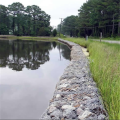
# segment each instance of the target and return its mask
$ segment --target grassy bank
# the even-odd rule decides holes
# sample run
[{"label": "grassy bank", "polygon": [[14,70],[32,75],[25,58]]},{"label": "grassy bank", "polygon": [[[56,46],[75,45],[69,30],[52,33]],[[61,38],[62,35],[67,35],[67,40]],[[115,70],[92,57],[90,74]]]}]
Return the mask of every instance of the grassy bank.
[{"label": "grassy bank", "polygon": [[80,44],[80,45],[88,48],[90,55],[90,59],[89,57],[90,63],[90,68],[94,79],[97,84],[98,87],[101,93],[104,103],[104,104],[109,115],[109,118],[112,119],[116,119],[116,120],[120,119],[120,45],[114,44],[104,43],[89,41],[85,41],[85,39],[75,38],[64,38],[67,40]]},{"label": "grassy bank", "polygon": [[[107,38],[102,38],[102,40],[103,40],[116,41],[120,41],[120,37],[105,37]],[[100,40],[100,37],[89,37],[89,39]]]},{"label": "grassy bank", "polygon": [[57,37],[38,37],[24,36],[11,36],[7,35],[9,36],[5,35],[7,36],[0,36],[0,40],[1,39],[5,40],[3,39],[8,40],[6,39],[10,40],[14,40],[18,39],[23,40],[57,40]]}]

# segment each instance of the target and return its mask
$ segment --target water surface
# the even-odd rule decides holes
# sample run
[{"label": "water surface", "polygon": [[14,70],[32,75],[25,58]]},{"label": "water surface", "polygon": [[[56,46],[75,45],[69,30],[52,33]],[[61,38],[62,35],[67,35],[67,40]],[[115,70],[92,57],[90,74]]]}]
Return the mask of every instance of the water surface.
[{"label": "water surface", "polygon": [[40,117],[47,107],[50,99],[51,99],[55,89],[55,87],[58,81],[64,70],[69,63],[70,59],[70,50],[66,45],[59,43],[55,42],[51,42],[29,41],[23,41],[19,40],[11,41],[4,40],[3,42],[1,39],[0,44],[0,119],[36,119],[40,118]]}]

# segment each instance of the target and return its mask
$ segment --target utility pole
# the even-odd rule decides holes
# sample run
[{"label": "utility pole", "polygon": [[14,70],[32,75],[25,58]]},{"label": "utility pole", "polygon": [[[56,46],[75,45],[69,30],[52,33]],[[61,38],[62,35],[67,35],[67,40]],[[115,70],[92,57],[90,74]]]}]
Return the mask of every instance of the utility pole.
[{"label": "utility pole", "polygon": [[102,32],[100,32],[100,41],[101,43],[102,36]]},{"label": "utility pole", "polygon": [[60,28],[59,37],[60,37],[61,32],[62,20],[64,18],[60,18],[61,20]]}]

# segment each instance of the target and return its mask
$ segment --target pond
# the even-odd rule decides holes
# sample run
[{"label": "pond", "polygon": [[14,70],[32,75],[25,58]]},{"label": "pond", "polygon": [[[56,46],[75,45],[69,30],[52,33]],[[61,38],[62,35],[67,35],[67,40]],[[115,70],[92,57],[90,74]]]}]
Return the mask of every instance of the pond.
[{"label": "pond", "polygon": [[12,41],[6,40],[0,40],[0,119],[39,119],[40,117],[44,112],[48,106],[49,102],[52,98],[56,85],[59,80],[60,76],[63,74],[64,70],[69,63],[70,59],[70,49],[65,45],[58,42],[50,42],[32,41],[16,40]]}]

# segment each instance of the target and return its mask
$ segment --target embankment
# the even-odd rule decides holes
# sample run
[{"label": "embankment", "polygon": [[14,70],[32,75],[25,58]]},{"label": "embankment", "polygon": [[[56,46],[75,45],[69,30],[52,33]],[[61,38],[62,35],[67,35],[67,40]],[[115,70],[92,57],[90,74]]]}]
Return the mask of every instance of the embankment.
[{"label": "embankment", "polygon": [[106,111],[104,108],[101,97],[95,83],[92,78],[90,72],[88,59],[86,57],[83,53],[81,47],[77,44],[59,39],[59,41],[64,43],[70,46],[71,48],[71,61],[69,65],[65,70],[58,83],[55,90],[54,95],[52,99],[49,104],[49,106],[41,118],[44,119],[62,119],[60,120],[69,119],[79,119],[81,120],[86,119],[90,120],[91,119],[100,119],[98,120],[108,119],[108,116]]}]

